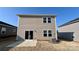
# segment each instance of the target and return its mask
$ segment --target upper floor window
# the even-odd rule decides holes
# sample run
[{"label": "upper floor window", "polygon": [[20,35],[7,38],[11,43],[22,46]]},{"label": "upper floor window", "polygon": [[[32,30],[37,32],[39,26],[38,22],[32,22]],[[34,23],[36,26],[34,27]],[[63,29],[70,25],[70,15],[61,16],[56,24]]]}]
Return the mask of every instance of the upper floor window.
[{"label": "upper floor window", "polygon": [[46,18],[47,17],[43,18],[43,23],[46,23]]},{"label": "upper floor window", "polygon": [[43,19],[43,23],[48,23],[46,22],[51,23],[51,17],[44,17]]},{"label": "upper floor window", "polygon": [[48,23],[51,23],[51,19],[52,18],[48,17]]}]

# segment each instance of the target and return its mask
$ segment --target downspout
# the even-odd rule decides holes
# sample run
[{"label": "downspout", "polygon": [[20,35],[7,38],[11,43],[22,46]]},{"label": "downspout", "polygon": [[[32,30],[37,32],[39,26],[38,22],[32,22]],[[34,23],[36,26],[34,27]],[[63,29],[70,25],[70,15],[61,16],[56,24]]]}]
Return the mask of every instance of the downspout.
[{"label": "downspout", "polygon": [[17,31],[17,35],[16,40],[19,40],[18,31],[20,24],[20,20],[18,15],[18,24]]},{"label": "downspout", "polygon": [[58,40],[57,35],[57,29],[56,26],[57,28],[56,23],[56,16],[55,19],[55,39]]}]

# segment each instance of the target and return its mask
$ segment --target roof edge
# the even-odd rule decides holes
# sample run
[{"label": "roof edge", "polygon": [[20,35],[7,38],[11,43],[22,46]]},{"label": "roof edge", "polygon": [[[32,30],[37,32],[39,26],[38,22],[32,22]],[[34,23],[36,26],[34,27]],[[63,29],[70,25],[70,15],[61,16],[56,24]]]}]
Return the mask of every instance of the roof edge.
[{"label": "roof edge", "polygon": [[2,23],[9,26],[16,27],[17,29],[17,26],[12,25],[8,23],[1,21],[0,22]]},{"label": "roof edge", "polygon": [[56,17],[56,15],[54,14],[17,14],[17,16],[52,16]]},{"label": "roof edge", "polygon": [[77,18],[76,18],[73,20],[67,22],[57,27],[62,27],[67,25],[79,22],[79,17]]}]

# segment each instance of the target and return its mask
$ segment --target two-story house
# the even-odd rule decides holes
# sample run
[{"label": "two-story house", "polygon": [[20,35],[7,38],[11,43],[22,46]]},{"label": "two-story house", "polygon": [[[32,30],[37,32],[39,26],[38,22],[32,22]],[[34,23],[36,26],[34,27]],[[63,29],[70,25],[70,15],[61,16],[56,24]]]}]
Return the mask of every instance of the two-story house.
[{"label": "two-story house", "polygon": [[55,15],[47,14],[31,14],[23,15],[25,14],[21,15],[23,14],[18,14],[19,18],[18,17],[19,21],[19,26],[17,32],[17,39],[15,40],[47,40],[52,41],[53,39],[57,40],[57,36],[56,27],[56,16]]}]

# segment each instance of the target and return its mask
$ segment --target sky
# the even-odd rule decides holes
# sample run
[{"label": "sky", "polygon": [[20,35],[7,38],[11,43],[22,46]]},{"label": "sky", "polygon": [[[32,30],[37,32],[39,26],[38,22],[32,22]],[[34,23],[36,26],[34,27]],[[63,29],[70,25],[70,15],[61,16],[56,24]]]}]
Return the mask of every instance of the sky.
[{"label": "sky", "polygon": [[7,23],[18,27],[18,16],[15,14],[55,14],[56,16],[56,20],[57,26],[61,26],[60,25],[65,23],[71,20],[73,20],[79,17],[79,8],[77,7],[0,7],[0,21],[6,22]]}]

